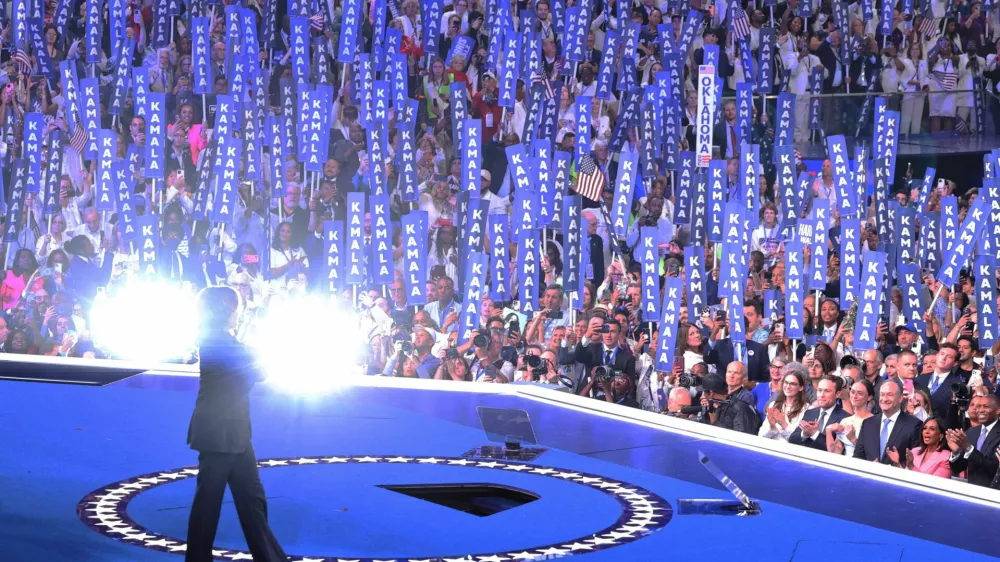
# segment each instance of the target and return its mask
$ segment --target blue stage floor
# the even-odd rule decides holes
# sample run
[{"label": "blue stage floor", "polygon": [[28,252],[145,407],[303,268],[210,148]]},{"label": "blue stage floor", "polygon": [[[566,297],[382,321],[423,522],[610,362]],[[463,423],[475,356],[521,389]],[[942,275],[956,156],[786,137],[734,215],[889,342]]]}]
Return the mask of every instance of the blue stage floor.
[{"label": "blue stage floor", "polygon": [[[260,386],[253,396],[254,444],[259,459],[279,459],[261,470],[273,529],[292,560],[519,560],[548,551],[549,558],[572,555],[572,559],[642,561],[732,558],[751,561],[886,561],[995,560],[986,554],[1000,554],[1000,542],[989,531],[1000,515],[995,503],[969,501],[734,446],[526,396],[498,387],[495,394],[459,391],[435,384],[432,389],[356,387],[312,400],[296,399]],[[181,469],[197,464],[196,454],[183,444],[198,380],[191,378],[142,375],[103,388],[0,381],[0,561],[181,561],[181,548],[195,479]],[[475,413],[477,404],[528,409],[541,445],[552,448],[531,463],[463,466],[462,454],[485,441]],[[487,483],[506,485],[538,495],[537,501],[483,518],[380,488],[388,484]],[[731,498],[696,461],[700,449],[764,507],[760,517],[683,516],[658,507],[658,496],[676,508],[677,498]],[[87,526],[77,514],[78,503],[97,489],[105,503],[84,508],[113,519],[116,506],[128,500],[127,517],[143,529],[111,524],[112,539]],[[233,507],[226,505],[216,543],[220,560],[249,559]],[[607,529],[631,524],[633,531],[607,534]]]}]

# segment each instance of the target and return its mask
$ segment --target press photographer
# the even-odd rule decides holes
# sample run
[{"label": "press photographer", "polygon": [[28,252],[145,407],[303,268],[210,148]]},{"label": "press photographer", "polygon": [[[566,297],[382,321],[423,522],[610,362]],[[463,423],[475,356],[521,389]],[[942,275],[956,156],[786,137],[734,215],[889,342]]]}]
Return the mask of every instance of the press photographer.
[{"label": "press photographer", "polygon": [[756,435],[760,424],[760,419],[755,410],[742,400],[730,398],[725,378],[716,374],[709,374],[703,381],[703,392],[701,400],[702,411],[694,418],[703,423],[708,423],[714,426],[750,434]]}]

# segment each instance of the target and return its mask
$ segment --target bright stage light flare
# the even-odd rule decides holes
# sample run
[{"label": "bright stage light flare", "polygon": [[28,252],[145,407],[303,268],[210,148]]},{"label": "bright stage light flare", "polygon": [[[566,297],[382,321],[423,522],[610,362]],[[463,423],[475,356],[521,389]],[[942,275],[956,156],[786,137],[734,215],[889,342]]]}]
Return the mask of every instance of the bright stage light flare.
[{"label": "bright stage light flare", "polygon": [[349,377],[359,372],[360,356],[364,349],[358,326],[357,316],[350,310],[338,305],[327,298],[310,295],[300,295],[271,300],[267,312],[257,319],[247,338],[248,344],[254,347],[260,366],[267,375],[268,382],[288,391],[305,395],[327,392],[347,383]]},{"label": "bright stage light flare", "polygon": [[111,292],[100,293],[96,296],[91,312],[91,332],[95,345],[116,358],[148,362],[159,362],[183,360],[189,356],[196,347],[196,336],[199,324],[199,314],[195,293],[176,284],[158,280],[139,279],[131,281]]}]

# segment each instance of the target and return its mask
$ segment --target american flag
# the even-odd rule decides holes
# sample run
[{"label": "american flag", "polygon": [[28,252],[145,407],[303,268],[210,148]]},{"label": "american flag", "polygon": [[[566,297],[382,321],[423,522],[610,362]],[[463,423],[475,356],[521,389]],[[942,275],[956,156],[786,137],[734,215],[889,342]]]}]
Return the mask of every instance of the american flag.
[{"label": "american flag", "polygon": [[732,5],[730,25],[734,42],[750,36],[750,30],[749,19],[747,14],[738,1]]},{"label": "american flag", "polygon": [[21,44],[18,44],[15,49],[13,57],[14,60],[20,73],[27,75],[31,74],[32,66],[30,57]]},{"label": "american flag", "polygon": [[544,73],[545,72],[540,70],[539,72],[535,73],[532,79],[532,85],[539,84],[543,84],[545,87],[545,99],[548,100],[554,98],[555,94],[552,82]]},{"label": "american flag", "polygon": [[77,124],[70,141],[71,147],[77,151],[81,155],[83,155],[88,141],[89,141],[89,136],[83,126],[79,124]]},{"label": "american flag", "polygon": [[942,91],[952,91],[956,87],[958,74],[954,72],[937,71],[932,73],[933,76],[938,83]]},{"label": "american flag", "polygon": [[919,33],[925,36],[931,36],[937,31],[938,27],[938,20],[934,18],[924,17],[921,22],[918,28]]},{"label": "american flag", "polygon": [[325,19],[323,13],[317,13],[309,17],[310,27],[313,29],[319,31],[323,31],[325,27]]},{"label": "american flag", "polygon": [[606,185],[606,180],[604,175],[598,168],[593,158],[589,155],[585,155],[580,160],[577,179],[576,192],[582,196],[593,201],[599,201]]}]

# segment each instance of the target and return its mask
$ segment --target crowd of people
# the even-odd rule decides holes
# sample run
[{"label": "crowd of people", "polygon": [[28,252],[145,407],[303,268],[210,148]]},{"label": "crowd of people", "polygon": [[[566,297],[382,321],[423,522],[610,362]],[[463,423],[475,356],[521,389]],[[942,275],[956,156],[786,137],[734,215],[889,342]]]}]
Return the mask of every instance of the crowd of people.
[{"label": "crowd of people", "polygon": [[[995,320],[986,334],[984,315],[996,318],[996,248],[978,247],[987,269],[962,252],[955,284],[935,276],[967,229],[989,238],[995,218],[975,224],[980,197],[997,206],[991,172],[978,187],[891,170],[885,193],[848,157],[848,181],[865,195],[845,208],[839,163],[827,161],[814,179],[796,153],[791,182],[805,188],[793,201],[777,161],[793,147],[842,134],[880,139],[879,111],[899,112],[898,134],[982,134],[999,121],[998,12],[977,1],[810,2],[550,0],[320,1],[318,11],[301,2],[189,3],[174,10],[148,0],[104,3],[98,11],[81,2],[15,0],[7,5],[0,92],[4,272],[0,284],[0,352],[86,358],[108,356],[87,329],[94,300],[145,276],[175,282],[192,289],[228,284],[241,292],[254,318],[300,294],[328,294],[356,310],[368,374],[490,383],[538,383],[576,394],[944,477],[965,476],[971,484],[1000,486]],[[917,245],[944,238],[925,255],[893,253],[871,341],[856,344],[863,298],[841,293],[849,259],[856,285],[861,253],[904,244],[881,208],[891,197],[895,214],[915,216]],[[707,237],[698,210],[716,190],[721,201],[746,203],[736,289],[732,291],[722,241]],[[725,176],[710,186],[703,169],[689,181],[669,157],[699,147],[699,71],[710,62],[720,96],[711,96],[711,157]],[[783,305],[814,271],[821,283],[803,295],[796,336]],[[859,246],[845,248],[844,224],[860,220]],[[910,265],[920,268],[914,293],[902,281]],[[788,123],[777,123],[783,99],[794,107]],[[793,262],[791,244],[805,242],[805,261]],[[807,235],[794,224],[809,218],[816,231]],[[668,306],[673,286],[681,286],[677,309]],[[678,122],[667,122],[668,107],[677,108]],[[484,256],[485,273],[468,266]]]}]

